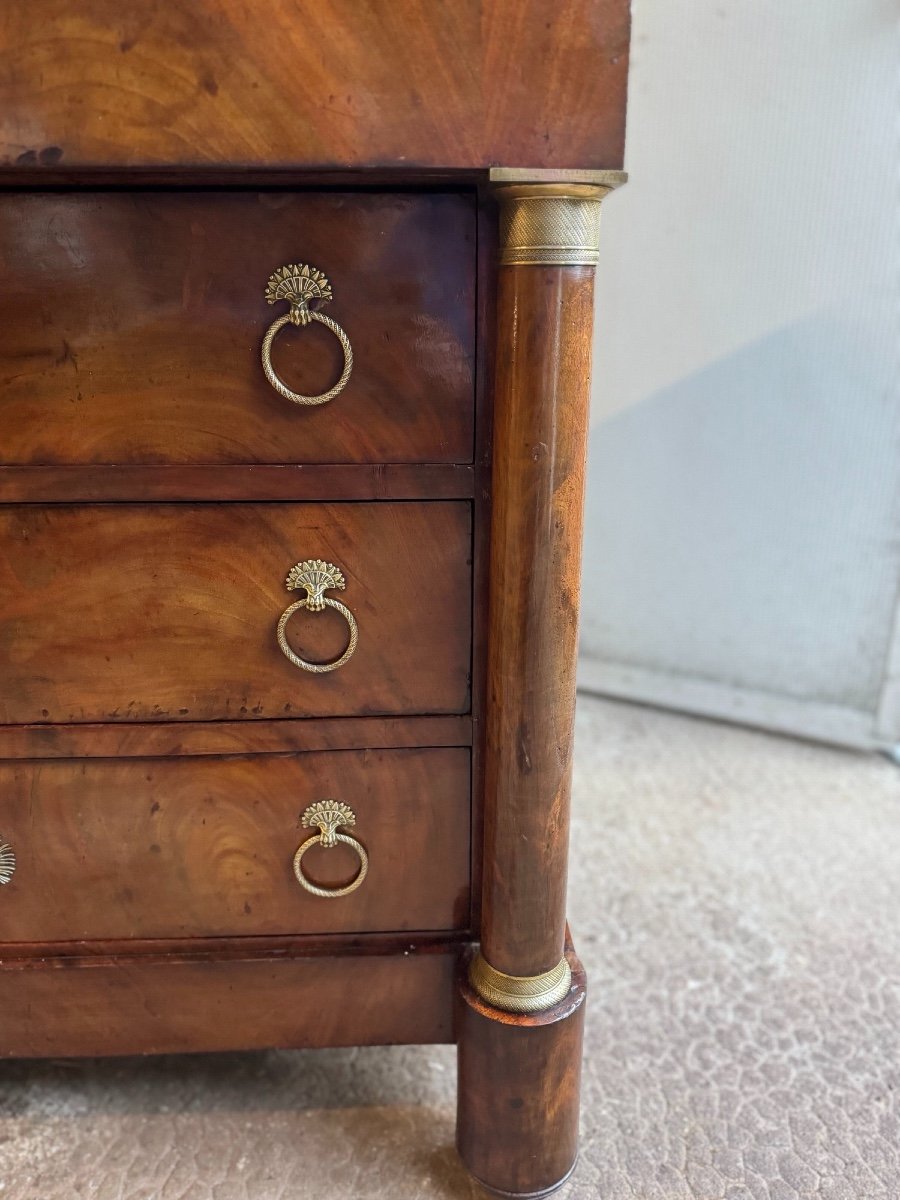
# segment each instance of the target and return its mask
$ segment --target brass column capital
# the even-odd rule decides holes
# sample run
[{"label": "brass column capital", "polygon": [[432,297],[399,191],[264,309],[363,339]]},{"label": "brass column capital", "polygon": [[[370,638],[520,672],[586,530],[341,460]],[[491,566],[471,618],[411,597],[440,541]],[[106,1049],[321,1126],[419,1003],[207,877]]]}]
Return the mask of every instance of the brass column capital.
[{"label": "brass column capital", "polygon": [[490,178],[501,206],[500,227],[501,265],[533,265],[596,266],[599,254],[600,203],[607,194],[628,179],[623,171],[546,171],[504,168],[492,168]]}]

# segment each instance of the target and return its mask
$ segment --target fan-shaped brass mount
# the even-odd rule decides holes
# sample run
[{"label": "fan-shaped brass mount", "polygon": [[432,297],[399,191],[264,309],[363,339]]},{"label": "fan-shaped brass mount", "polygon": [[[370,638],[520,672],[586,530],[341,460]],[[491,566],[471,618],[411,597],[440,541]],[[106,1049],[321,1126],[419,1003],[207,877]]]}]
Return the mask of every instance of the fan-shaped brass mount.
[{"label": "fan-shaped brass mount", "polygon": [[269,305],[285,300],[290,306],[289,317],[292,323],[298,325],[307,325],[314,319],[309,306],[315,305],[316,310],[333,299],[331,284],[324,273],[307,264],[288,264],[277,269],[270,277],[266,285],[265,296]]},{"label": "fan-shaped brass mount", "polygon": [[333,847],[336,841],[336,833],[339,827],[353,827],[356,823],[356,815],[350,807],[342,802],[332,799],[314,802],[304,812],[300,823],[305,827],[318,827],[321,833],[322,846]]},{"label": "fan-shaped brass mount", "polygon": [[285,582],[288,590],[306,590],[307,594],[306,607],[311,611],[321,611],[325,608],[324,593],[328,589],[344,590],[346,586],[344,575],[338,567],[323,560],[305,560],[292,566]]}]

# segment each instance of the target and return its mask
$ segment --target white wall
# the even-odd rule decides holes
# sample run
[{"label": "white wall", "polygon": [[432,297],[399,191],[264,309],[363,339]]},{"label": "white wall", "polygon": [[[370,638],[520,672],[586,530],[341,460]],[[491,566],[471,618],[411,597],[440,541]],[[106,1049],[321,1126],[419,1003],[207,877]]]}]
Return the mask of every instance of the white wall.
[{"label": "white wall", "polygon": [[582,686],[859,744],[900,739],[900,690],[884,686],[900,577],[900,404],[898,400],[898,63],[897,10],[894,0],[636,0],[626,163],[632,180],[604,202],[585,565]]}]

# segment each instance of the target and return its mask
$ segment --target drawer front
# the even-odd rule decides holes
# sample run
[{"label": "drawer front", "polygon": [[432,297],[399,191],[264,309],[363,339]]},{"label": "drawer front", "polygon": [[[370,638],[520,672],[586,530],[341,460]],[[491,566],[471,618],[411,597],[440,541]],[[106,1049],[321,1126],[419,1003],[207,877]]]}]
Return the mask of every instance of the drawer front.
[{"label": "drawer front", "polygon": [[[9,464],[468,462],[472,460],[475,255],[475,203],[463,195],[134,192],[8,195],[0,198],[0,375],[0,461]],[[266,282],[282,265],[307,263],[327,275],[334,298],[322,311],[344,328],[353,352],[352,374],[338,397],[320,406],[302,407],[274,391],[262,371],[261,348],[266,328],[289,307],[265,302]],[[305,394],[326,393],[341,375],[344,358],[339,340],[320,322],[280,330],[271,348],[272,366],[290,390]]]},{"label": "drawer front", "polygon": [[[362,504],[183,504],[64,506],[8,506],[0,509],[0,724],[278,718],[391,714],[461,713],[468,711],[471,638],[471,516],[468,502],[386,503]],[[289,660],[276,639],[280,617],[308,593],[285,588],[288,571],[303,560],[321,560],[340,568],[347,586],[326,591],[323,611],[296,610],[283,627],[287,649],[308,662],[335,662],[349,647],[352,620],[359,634],[356,649],[344,665],[325,673],[311,673]]]},{"label": "drawer front", "polygon": [[[0,889],[0,943],[86,940],[454,929],[467,927],[469,904],[469,752],[464,749],[349,751],[280,756],[0,763],[0,837],[15,851],[16,867],[8,884]],[[338,800],[354,812],[357,824],[339,830],[362,845],[369,867],[357,889],[339,897],[317,896],[299,884],[292,865],[297,848],[320,830],[301,825],[306,808],[323,799]],[[314,886],[341,888],[359,874],[360,858],[353,845],[343,842],[327,848],[318,841],[302,856],[301,869]]]}]

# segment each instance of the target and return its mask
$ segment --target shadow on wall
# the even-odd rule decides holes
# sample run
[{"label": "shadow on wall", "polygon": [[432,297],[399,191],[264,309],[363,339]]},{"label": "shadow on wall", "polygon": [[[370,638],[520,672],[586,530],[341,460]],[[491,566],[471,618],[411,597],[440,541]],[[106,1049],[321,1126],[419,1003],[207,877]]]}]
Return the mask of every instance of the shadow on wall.
[{"label": "shadow on wall", "polygon": [[878,357],[825,311],[773,333],[607,419],[593,430],[589,454],[582,651],[602,683],[603,664],[622,664],[658,675],[681,676],[873,713],[878,704],[900,577],[900,499],[896,488],[900,414],[871,365]]}]

